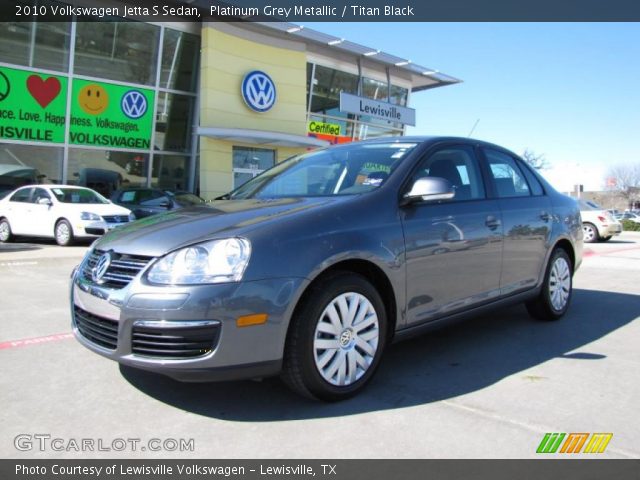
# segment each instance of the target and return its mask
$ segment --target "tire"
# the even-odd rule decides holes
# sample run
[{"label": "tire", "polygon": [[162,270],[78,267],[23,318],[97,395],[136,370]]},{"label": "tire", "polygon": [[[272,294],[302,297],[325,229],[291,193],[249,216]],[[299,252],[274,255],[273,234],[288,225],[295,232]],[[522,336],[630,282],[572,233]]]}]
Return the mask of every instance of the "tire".
[{"label": "tire", "polygon": [[613,237],[611,236],[607,236],[605,237],[601,237],[601,239],[600,239],[602,242],[606,242],[610,240]]},{"label": "tire", "polygon": [[309,398],[327,401],[339,401],[359,393],[371,379],[378,366],[386,344],[388,322],[384,304],[378,291],[362,276],[347,272],[336,272],[319,281],[312,289],[308,297],[296,309],[286,342],[282,376],[285,383],[294,391]]},{"label": "tire", "polygon": [[583,232],[583,241],[586,243],[595,243],[599,241],[600,237],[596,226],[591,223],[586,222],[582,224]]},{"label": "tire", "polygon": [[63,219],[57,222],[54,231],[54,236],[56,241],[58,245],[63,246],[71,246],[74,242],[74,237],[73,230],[69,222]]},{"label": "tire", "polygon": [[571,261],[566,251],[561,248],[556,248],[553,252],[548,263],[541,291],[537,298],[526,303],[526,307],[530,315],[538,320],[551,321],[558,320],[565,314],[569,307],[572,295],[572,278],[573,270]]},{"label": "tire", "polygon": [[13,236],[10,225],[8,220],[3,218],[0,222],[0,242],[3,243],[11,242],[13,240]]}]

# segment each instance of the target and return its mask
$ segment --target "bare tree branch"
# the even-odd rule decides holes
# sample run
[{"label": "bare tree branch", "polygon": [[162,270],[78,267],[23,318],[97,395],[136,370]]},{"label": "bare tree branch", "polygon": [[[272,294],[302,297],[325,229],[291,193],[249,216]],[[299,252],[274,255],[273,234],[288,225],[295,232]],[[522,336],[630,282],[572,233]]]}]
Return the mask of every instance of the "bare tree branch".
[{"label": "bare tree branch", "polygon": [[616,191],[629,202],[640,199],[640,162],[629,164],[619,164],[609,167],[606,176],[605,182],[607,189]]},{"label": "bare tree branch", "polygon": [[532,150],[526,148],[522,155],[523,160],[535,169],[541,170],[544,169],[549,168],[549,164],[546,159],[544,154],[537,154]]}]

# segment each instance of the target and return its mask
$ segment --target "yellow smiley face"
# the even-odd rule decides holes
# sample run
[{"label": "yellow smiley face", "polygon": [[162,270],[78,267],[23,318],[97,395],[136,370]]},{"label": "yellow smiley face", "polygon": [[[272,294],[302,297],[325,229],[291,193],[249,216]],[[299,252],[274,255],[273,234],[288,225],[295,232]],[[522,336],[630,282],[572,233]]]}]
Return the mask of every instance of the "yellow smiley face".
[{"label": "yellow smiley face", "polygon": [[97,115],[104,112],[108,106],[109,97],[106,91],[102,86],[95,84],[91,84],[83,87],[80,91],[78,97],[79,104],[83,111],[92,115]]}]

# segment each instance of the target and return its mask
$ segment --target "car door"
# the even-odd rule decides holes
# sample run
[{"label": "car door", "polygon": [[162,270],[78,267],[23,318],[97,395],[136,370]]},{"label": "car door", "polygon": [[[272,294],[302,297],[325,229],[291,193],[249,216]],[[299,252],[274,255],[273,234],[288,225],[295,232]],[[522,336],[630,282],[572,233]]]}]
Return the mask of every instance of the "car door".
[{"label": "car door", "polygon": [[503,264],[500,285],[502,296],[531,288],[536,285],[544,267],[553,218],[550,200],[541,185],[525,165],[508,153],[484,147],[482,150],[486,159],[491,180],[493,193],[497,197],[502,215],[504,234]]},{"label": "car door", "polygon": [[[54,234],[54,223],[53,200],[47,191],[43,188],[38,187],[34,189],[31,197],[30,212],[29,210],[30,219],[28,227],[28,234],[36,236],[45,236],[52,237]],[[42,199],[48,199],[52,204],[41,204],[38,202]]]},{"label": "car door", "polygon": [[7,206],[7,215],[13,234],[18,235],[24,235],[28,234],[30,220],[29,217],[29,211],[31,206],[30,202],[32,187],[25,187],[18,190],[10,196]]},{"label": "car door", "polygon": [[408,188],[419,178],[426,176],[446,178],[454,185],[455,198],[445,201],[416,203],[401,208],[401,218],[405,237],[407,305],[407,325],[418,324],[491,300],[499,295],[502,248],[502,229],[498,201],[487,198],[480,166],[473,147],[469,145],[447,145],[439,148],[421,160],[409,183]]}]

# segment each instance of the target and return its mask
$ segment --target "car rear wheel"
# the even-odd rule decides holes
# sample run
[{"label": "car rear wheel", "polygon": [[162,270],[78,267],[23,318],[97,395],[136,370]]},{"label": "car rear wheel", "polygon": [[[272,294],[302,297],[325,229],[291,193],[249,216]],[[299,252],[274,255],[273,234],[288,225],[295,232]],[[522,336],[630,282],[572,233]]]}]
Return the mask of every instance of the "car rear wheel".
[{"label": "car rear wheel", "polygon": [[354,395],[364,388],[373,375],[378,365],[386,343],[387,329],[386,311],[379,293],[363,276],[346,272],[331,274],[316,285],[294,316],[286,344],[282,378],[289,387],[306,397],[328,401],[342,400]]},{"label": "car rear wheel", "polygon": [[72,228],[70,224],[67,220],[61,220],[56,224],[54,234],[56,242],[61,246],[69,246],[73,244],[74,240],[74,236]]},{"label": "car rear wheel", "polygon": [[9,242],[13,239],[13,237],[10,225],[7,219],[3,219],[1,220],[0,221],[0,242],[4,243]]},{"label": "car rear wheel", "polygon": [[561,248],[556,248],[552,254],[548,264],[541,292],[537,298],[525,304],[530,315],[537,319],[550,321],[557,320],[565,314],[569,306],[572,294],[572,266],[571,261],[566,251]]},{"label": "car rear wheel", "polygon": [[594,224],[588,223],[583,223],[583,239],[585,243],[594,243],[599,241],[599,234],[597,229]]}]

